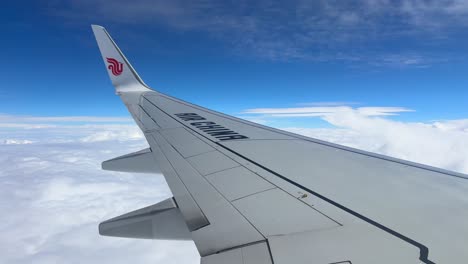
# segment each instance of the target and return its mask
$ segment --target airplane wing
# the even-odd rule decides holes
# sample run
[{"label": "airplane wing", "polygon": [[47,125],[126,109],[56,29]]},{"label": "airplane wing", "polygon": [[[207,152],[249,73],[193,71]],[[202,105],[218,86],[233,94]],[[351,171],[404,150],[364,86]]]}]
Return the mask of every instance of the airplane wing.
[{"label": "airplane wing", "polygon": [[101,223],[100,234],[113,236],[160,239],[192,239],[201,255],[201,263],[316,263],[320,264],[357,263],[369,264],[396,263],[466,263],[468,258],[468,176],[461,174],[342,146],[298,135],[250,122],[201,107],[150,89],[140,78],[103,27],[92,26],[105,64],[116,91],[143,132],[150,148],[104,162],[103,169],[140,172],[162,172],[173,194],[173,198]]}]

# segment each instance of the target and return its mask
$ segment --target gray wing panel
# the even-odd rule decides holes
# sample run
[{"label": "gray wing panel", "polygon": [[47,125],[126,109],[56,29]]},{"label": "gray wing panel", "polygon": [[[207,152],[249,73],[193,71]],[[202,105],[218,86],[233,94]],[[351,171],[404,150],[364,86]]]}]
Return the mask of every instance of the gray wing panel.
[{"label": "gray wing panel", "polygon": [[[286,227],[287,232],[277,232],[285,226],[302,226],[290,220],[271,226],[264,226],[268,221],[258,219],[259,215],[250,215],[256,210],[248,207],[276,188],[282,191],[311,208],[331,222],[325,221],[316,228],[307,225],[296,232],[326,232],[323,230],[335,230],[342,240],[349,242],[353,240],[346,228],[356,225],[363,225],[359,230],[371,233],[371,228],[377,235],[363,240],[363,245],[370,245],[379,239],[388,240],[389,236],[403,248],[400,256],[397,249],[394,260],[400,257],[403,262],[413,258],[424,263],[451,263],[468,258],[468,254],[463,247],[467,242],[468,228],[464,223],[468,215],[468,184],[466,176],[413,163],[376,155],[286,133],[281,133],[271,129],[229,117],[162,95],[151,94],[144,99],[160,111],[184,126],[189,131],[210,144],[221,153],[235,161],[243,168],[255,174],[253,189],[259,192],[244,195],[234,182],[231,189],[229,185],[232,179],[225,175],[215,179],[216,172],[210,171],[209,162],[200,164],[189,161],[200,174],[207,175],[206,179],[236,207],[269,241],[277,238],[278,233],[291,235],[295,232],[293,228]],[[213,130],[233,132],[245,137],[227,139],[212,133]],[[289,214],[301,216],[302,210],[295,210]],[[241,200],[249,197],[254,200],[242,204]],[[262,211],[260,206],[255,208],[269,215],[273,211]],[[278,200],[274,198],[271,203],[276,205]],[[227,166],[226,173],[234,169]],[[395,263],[390,261],[382,260],[382,263]],[[304,219],[313,219],[312,215]]]},{"label": "gray wing panel", "polygon": [[164,173],[172,190],[172,177],[180,181],[185,199],[189,201],[193,200],[197,206],[189,206],[190,213],[180,204],[179,199],[175,191],[175,199],[179,204],[182,214],[196,223],[203,223],[204,218],[208,224],[195,228],[191,228],[193,238],[202,256],[207,255],[256,242],[265,240],[267,236],[333,228],[339,227],[338,223],[291,195],[278,188],[253,171],[244,166],[249,163],[244,159],[227,155],[221,146],[187,128],[177,127],[181,123],[169,115],[158,104],[153,104],[153,110],[152,119],[161,120],[173,119],[177,124],[171,123],[170,127],[147,133],[148,143],[161,151],[155,156],[168,162],[161,166],[173,174]]},{"label": "gray wing panel", "polygon": [[[331,147],[298,140],[293,141],[270,141],[228,142],[224,143],[229,149],[268,169],[276,174],[265,172],[264,175],[282,187],[293,182],[310,196],[303,200],[311,204],[317,204],[317,199],[331,203],[364,220],[377,226],[383,231],[394,235],[418,248],[423,259],[427,257],[427,264],[431,261],[445,263],[468,258],[468,253],[460,245],[467,244],[468,228],[465,221],[468,217],[468,181],[463,178],[453,177],[440,173],[338,149]],[[335,210],[321,210],[347,227],[355,222],[352,218],[337,215]],[[286,159],[288,166],[283,165]]]}]

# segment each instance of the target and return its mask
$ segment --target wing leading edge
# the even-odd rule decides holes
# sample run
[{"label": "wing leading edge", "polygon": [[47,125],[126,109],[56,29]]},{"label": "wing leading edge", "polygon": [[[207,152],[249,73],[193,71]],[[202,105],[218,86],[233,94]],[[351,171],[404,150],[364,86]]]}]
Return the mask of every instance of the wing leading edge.
[{"label": "wing leading edge", "polygon": [[[111,160],[102,165],[122,170],[151,172],[155,167],[162,172],[173,194],[177,213],[183,220],[202,257],[202,263],[438,263],[459,263],[468,258],[464,246],[468,241],[468,226],[464,223],[468,216],[468,183],[465,175],[345,147],[297,135],[246,121],[203,108],[149,89],[135,71],[104,29],[98,26],[92,26],[110,77],[118,94],[143,132],[150,146],[149,150]],[[118,227],[113,226],[113,234],[123,233],[128,237],[158,238],[153,233],[144,235],[133,221],[131,226],[122,221]],[[154,227],[165,226],[163,222],[153,221]],[[116,228],[123,228],[126,232],[121,232]],[[150,167],[147,163],[157,164]]]}]

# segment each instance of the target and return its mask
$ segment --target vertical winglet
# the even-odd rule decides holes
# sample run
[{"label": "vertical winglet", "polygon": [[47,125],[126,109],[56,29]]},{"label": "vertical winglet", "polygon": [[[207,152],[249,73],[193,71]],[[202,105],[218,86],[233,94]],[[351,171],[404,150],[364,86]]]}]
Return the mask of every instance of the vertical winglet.
[{"label": "vertical winglet", "polygon": [[151,91],[139,76],[107,32],[102,26],[92,25],[92,29],[108,72],[110,78],[115,88],[117,93],[139,91],[137,92]]}]

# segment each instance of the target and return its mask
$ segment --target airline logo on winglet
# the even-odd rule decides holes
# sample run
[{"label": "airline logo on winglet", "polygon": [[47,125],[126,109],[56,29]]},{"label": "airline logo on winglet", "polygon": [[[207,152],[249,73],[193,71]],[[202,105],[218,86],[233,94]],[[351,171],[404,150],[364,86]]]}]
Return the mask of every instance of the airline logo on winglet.
[{"label": "airline logo on winglet", "polygon": [[115,77],[116,76],[120,75],[123,71],[123,63],[120,62],[113,58],[106,58],[108,63],[109,63],[108,68],[112,73]]},{"label": "airline logo on winglet", "polygon": [[197,121],[195,122],[190,122],[190,126],[191,125],[204,132],[222,141],[229,140],[244,139],[248,139],[248,137],[240,134],[224,127],[215,123],[216,122],[208,121],[203,117],[195,113],[177,113],[176,116],[185,121]]}]

